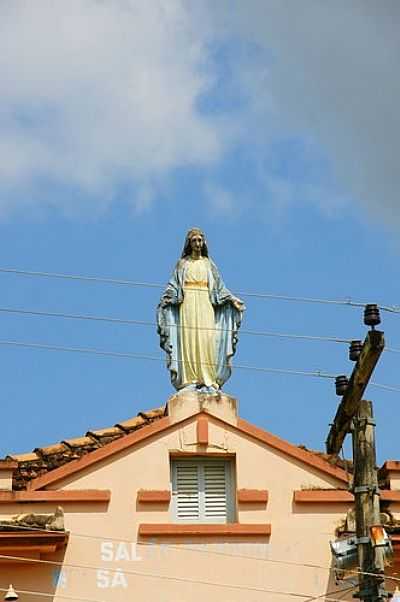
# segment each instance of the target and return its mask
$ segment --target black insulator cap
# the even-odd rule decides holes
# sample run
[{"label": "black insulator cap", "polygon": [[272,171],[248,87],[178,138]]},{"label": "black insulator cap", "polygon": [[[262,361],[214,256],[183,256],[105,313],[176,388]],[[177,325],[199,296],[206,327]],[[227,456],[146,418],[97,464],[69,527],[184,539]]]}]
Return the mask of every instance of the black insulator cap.
[{"label": "black insulator cap", "polygon": [[335,381],[336,393],[339,396],[343,396],[345,393],[347,389],[349,382],[348,377],[345,375],[341,375],[336,377]]},{"label": "black insulator cap", "polygon": [[364,312],[364,324],[371,327],[373,330],[375,326],[381,323],[379,308],[377,304],[366,304]]},{"label": "black insulator cap", "polygon": [[362,341],[360,340],[352,340],[349,349],[349,359],[352,361],[357,361],[360,355],[363,345]]}]

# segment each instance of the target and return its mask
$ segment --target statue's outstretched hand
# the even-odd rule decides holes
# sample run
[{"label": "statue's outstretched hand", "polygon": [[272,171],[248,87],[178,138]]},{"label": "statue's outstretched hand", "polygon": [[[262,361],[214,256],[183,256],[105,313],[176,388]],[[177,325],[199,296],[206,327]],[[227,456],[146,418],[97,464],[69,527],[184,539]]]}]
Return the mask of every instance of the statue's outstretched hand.
[{"label": "statue's outstretched hand", "polygon": [[233,305],[237,310],[242,312],[246,310],[246,308],[245,304],[241,300],[237,298],[233,298],[232,303]]},{"label": "statue's outstretched hand", "polygon": [[166,297],[162,297],[159,305],[162,308],[166,308],[169,304],[170,306],[171,301],[170,299]]}]

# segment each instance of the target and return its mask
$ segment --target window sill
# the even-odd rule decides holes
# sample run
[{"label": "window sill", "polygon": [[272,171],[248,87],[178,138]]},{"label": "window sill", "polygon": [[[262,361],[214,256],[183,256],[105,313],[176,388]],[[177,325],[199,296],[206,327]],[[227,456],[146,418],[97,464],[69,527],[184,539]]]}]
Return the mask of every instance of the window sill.
[{"label": "window sill", "polygon": [[170,504],[171,494],[169,490],[139,490],[137,493],[137,502],[143,504],[152,504],[157,503]]},{"label": "window sill", "polygon": [[237,523],[215,524],[162,524],[142,524],[139,525],[139,536],[144,537],[163,537],[186,536],[194,537],[209,536],[234,537],[239,536],[258,536],[269,537],[271,534],[271,525],[266,523],[260,524],[247,524]]}]

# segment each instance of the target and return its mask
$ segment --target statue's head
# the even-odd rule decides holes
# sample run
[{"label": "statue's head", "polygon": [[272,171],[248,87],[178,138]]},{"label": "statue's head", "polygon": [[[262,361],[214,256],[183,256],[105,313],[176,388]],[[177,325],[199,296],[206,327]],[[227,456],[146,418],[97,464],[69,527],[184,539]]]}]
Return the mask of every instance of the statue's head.
[{"label": "statue's head", "polygon": [[202,249],[201,253],[203,257],[208,257],[208,249],[207,244],[204,233],[198,228],[191,228],[187,233],[182,254],[182,258],[186,257],[191,255],[192,251],[192,237],[202,237]]}]

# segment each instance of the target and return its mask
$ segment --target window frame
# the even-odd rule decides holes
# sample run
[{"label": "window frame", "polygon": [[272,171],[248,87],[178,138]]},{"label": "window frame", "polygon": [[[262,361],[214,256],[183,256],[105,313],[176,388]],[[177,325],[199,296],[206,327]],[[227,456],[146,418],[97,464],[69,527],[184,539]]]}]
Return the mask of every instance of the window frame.
[{"label": "window frame", "polygon": [[[223,458],[200,456],[185,458],[171,457],[170,461],[171,477],[171,517],[174,523],[179,524],[227,524],[235,522],[236,510],[236,496],[233,458],[221,457]],[[199,503],[199,518],[195,519],[185,519],[178,516],[177,474],[177,465],[191,466],[195,466],[200,470],[198,495]],[[205,508],[204,467],[207,465],[215,465],[223,463],[225,471],[226,514],[224,518],[220,517],[207,517],[205,514]]]}]

